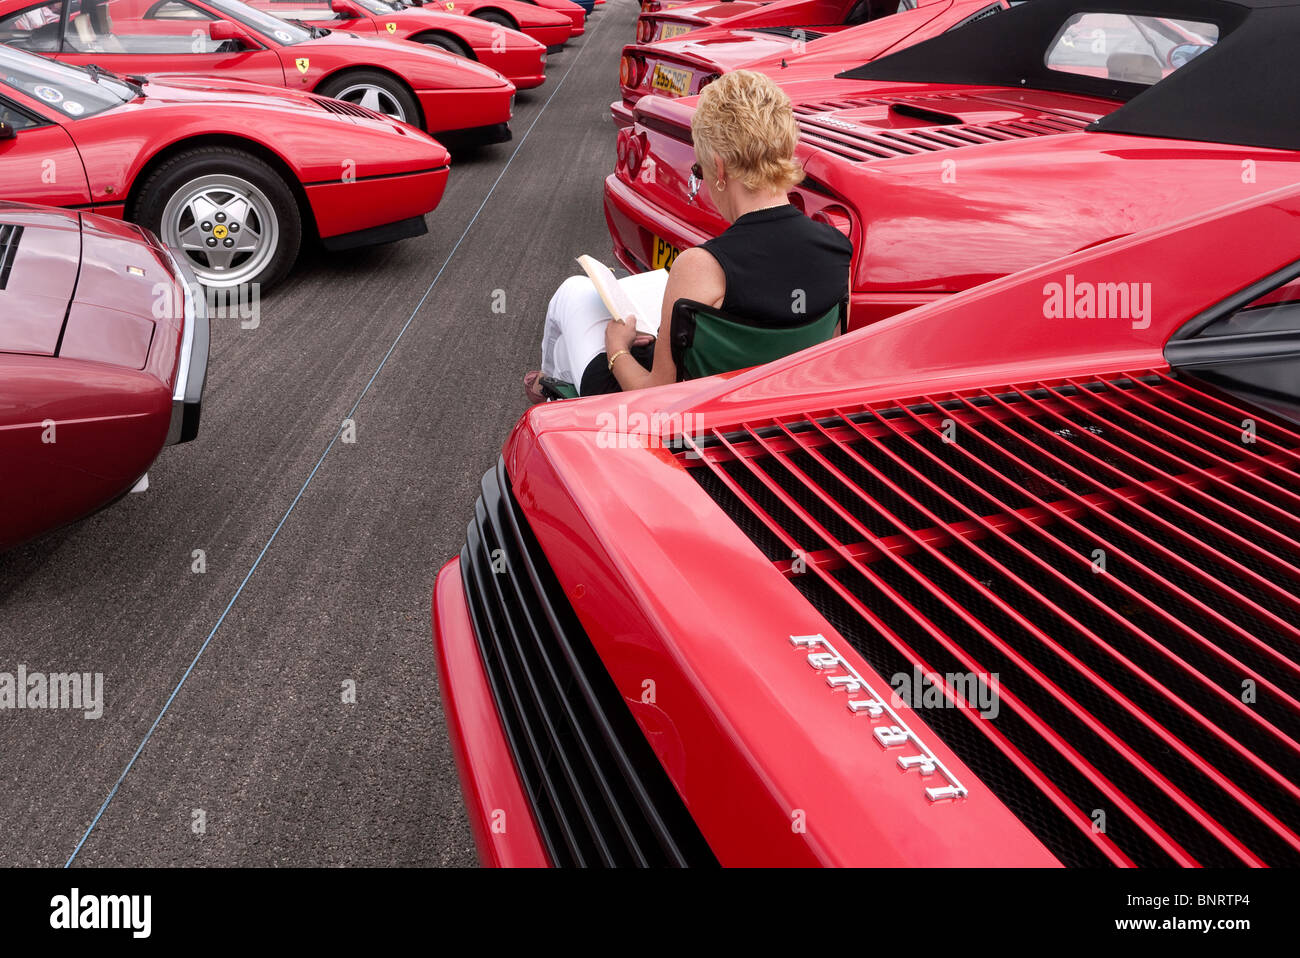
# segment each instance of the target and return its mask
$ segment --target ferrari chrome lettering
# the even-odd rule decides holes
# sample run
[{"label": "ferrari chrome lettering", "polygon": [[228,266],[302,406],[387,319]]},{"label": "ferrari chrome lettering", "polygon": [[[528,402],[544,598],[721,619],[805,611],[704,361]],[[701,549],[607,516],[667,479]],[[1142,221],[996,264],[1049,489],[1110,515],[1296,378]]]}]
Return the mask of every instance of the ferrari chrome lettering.
[{"label": "ferrari chrome lettering", "polygon": [[873,728],[873,736],[880,746],[887,750],[911,746],[911,751],[898,757],[898,765],[905,771],[915,770],[924,778],[938,775],[945,783],[925,787],[926,796],[932,802],[964,798],[969,792],[924,742],[917,736],[889,703],[888,698],[877,694],[868,682],[834,647],[823,635],[811,635],[791,635],[790,639],[795,648],[808,649],[806,660],[811,667],[820,672],[834,672],[826,676],[827,685],[833,690],[844,690],[848,696],[847,707],[854,714],[865,714],[870,720],[885,719],[886,723]]}]

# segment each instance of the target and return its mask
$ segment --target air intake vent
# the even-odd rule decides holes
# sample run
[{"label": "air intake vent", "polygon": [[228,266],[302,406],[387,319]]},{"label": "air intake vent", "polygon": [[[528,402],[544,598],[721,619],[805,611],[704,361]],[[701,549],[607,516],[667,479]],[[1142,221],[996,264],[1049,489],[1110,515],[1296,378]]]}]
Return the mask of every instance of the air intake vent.
[{"label": "air intake vent", "polygon": [[383,115],[358,105],[343,101],[324,97],[312,96],[312,100],[316,102],[322,109],[335,114],[362,118],[383,120],[388,118]]},{"label": "air intake vent", "polygon": [[1000,676],[1000,712],[992,721],[967,708],[926,708],[923,719],[1061,860],[1072,865],[1300,865],[1300,700],[1300,435],[1281,422],[1157,371],[1114,378],[1042,383],[848,408],[826,418],[796,417],[751,423],[696,440],[681,461],[721,507],[882,677],[922,670]]},{"label": "air intake vent", "polygon": [[0,289],[6,288],[10,275],[24,228],[21,226],[9,224],[0,224]]},{"label": "air intake vent", "polygon": [[803,143],[856,162],[867,162],[996,142],[1072,132],[1085,129],[1089,120],[1053,113],[1040,113],[1026,118],[982,124],[938,125],[934,127],[884,130],[856,124],[831,115],[836,111],[872,106],[889,107],[897,112],[910,106],[909,101],[870,97],[802,104],[793,108]]}]

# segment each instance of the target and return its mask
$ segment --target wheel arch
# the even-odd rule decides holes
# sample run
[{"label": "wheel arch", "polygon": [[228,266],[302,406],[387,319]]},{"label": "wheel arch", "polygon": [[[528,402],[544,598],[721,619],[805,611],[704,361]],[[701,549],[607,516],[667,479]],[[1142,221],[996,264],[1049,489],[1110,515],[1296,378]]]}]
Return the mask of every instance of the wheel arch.
[{"label": "wheel arch", "polygon": [[373,72],[383,74],[391,78],[401,85],[410,95],[418,112],[419,124],[414,124],[420,129],[427,131],[427,118],[424,114],[423,107],[415,90],[407,80],[399,74],[390,69],[379,65],[368,63],[348,63],[321,77],[312,89],[313,93],[324,96],[319,91],[327,82],[349,73],[360,72]]},{"label": "wheel arch", "polygon": [[245,151],[264,161],[282,176],[297,204],[305,233],[318,238],[316,220],[300,177],[279,153],[259,142],[236,134],[222,133],[210,133],[178,140],[158,150],[135,172],[124,206],[127,216],[134,220],[134,211],[143,185],[157,168],[178,154],[205,147],[226,147]]},{"label": "wheel arch", "polygon": [[470,16],[481,19],[480,14],[490,12],[498,14],[509,20],[512,28],[516,30],[521,30],[521,26],[517,18],[509,12],[501,8],[493,6],[482,6],[477,8]]},{"label": "wheel arch", "polygon": [[407,38],[411,42],[423,42],[420,38],[438,36],[452,40],[458,44],[467,58],[478,63],[479,59],[472,46],[467,40],[445,29],[427,29],[414,34]]}]

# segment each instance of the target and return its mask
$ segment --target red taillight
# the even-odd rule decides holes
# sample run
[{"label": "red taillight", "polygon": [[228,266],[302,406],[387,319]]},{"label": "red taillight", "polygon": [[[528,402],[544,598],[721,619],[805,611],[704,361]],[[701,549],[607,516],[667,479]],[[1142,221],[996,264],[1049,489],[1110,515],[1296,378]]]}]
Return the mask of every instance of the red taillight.
[{"label": "red taillight", "polygon": [[641,9],[642,13],[651,13],[658,12],[661,8],[658,0],[642,0]]},{"label": "red taillight", "polygon": [[620,61],[620,84],[627,88],[636,88],[644,75],[645,67],[644,61],[632,55],[624,55]]},{"label": "red taillight", "polygon": [[632,135],[629,129],[624,128],[619,130],[616,143],[617,165],[621,166],[625,164],[627,159],[629,144]]},{"label": "red taillight", "polygon": [[708,85],[720,78],[720,74],[714,73],[706,76],[700,80],[697,88],[697,92],[701,91]]},{"label": "red taillight", "polygon": [[627,170],[632,178],[636,176],[640,168],[646,152],[645,134],[638,134],[630,137],[628,143],[626,157]]},{"label": "red taillight", "polygon": [[824,223],[833,227],[843,234],[846,238],[851,238],[852,230],[852,220],[847,210],[839,206],[831,205],[815,212],[810,216],[814,221]]},{"label": "red taillight", "polygon": [[636,36],[637,42],[644,43],[649,42],[653,38],[655,27],[655,21],[643,17],[638,19]]}]

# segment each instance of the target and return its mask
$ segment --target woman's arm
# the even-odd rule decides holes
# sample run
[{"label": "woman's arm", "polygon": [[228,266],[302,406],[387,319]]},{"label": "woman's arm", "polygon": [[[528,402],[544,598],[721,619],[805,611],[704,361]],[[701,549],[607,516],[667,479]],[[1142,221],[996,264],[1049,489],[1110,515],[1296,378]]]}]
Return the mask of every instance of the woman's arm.
[{"label": "woman's arm", "polygon": [[[670,338],[672,307],[680,299],[688,299],[716,307],[720,306],[725,292],[725,274],[713,256],[700,247],[683,251],[674,262],[667,281],[661,311],[661,319],[655,350],[652,370],[646,370],[626,352],[614,359],[612,371],[623,391],[627,391],[668,384],[677,381],[677,370],[673,362]],[[636,334],[635,325],[610,322],[606,328],[606,356],[610,357],[629,349]]]}]

